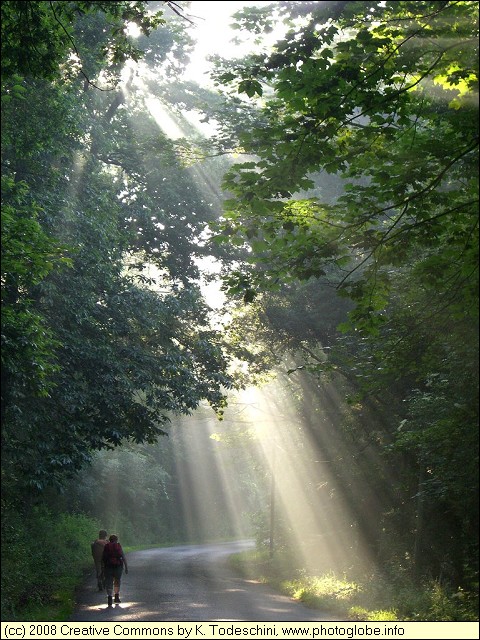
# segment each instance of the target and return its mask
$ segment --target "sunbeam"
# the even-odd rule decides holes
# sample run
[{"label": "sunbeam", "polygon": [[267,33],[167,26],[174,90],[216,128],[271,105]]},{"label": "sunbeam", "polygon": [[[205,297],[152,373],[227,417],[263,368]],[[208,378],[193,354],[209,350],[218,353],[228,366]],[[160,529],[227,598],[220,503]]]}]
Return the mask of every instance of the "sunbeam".
[{"label": "sunbeam", "polygon": [[[241,441],[242,437],[257,458],[256,469],[261,471],[257,481],[261,489],[265,522],[263,543],[269,546],[271,554],[288,546],[293,549],[297,564],[312,572],[344,571],[353,566],[357,569],[373,569],[374,561],[369,550],[368,529],[365,524],[375,513],[360,513],[366,504],[375,503],[376,499],[359,470],[354,473],[358,487],[346,483],[337,468],[342,466],[351,473],[355,462],[356,449],[353,442],[351,452],[345,449],[337,432],[340,428],[339,415],[334,423],[328,413],[332,389],[328,388],[319,396],[327,399],[323,408],[321,399],[317,405],[294,407],[292,401],[292,386],[286,388],[278,380],[260,388],[251,388],[239,393],[225,413],[225,427],[218,429],[223,433],[218,439],[227,443],[232,434]],[[223,472],[223,482],[227,487],[236,481]],[[338,407],[346,404],[341,398],[336,397]],[[313,426],[308,416],[313,412],[315,416]],[[355,504],[363,492],[361,503]],[[251,447],[252,435],[256,446]]]},{"label": "sunbeam", "polygon": [[216,419],[212,411],[205,407],[199,410],[191,417],[175,421],[170,434],[173,446],[174,466],[174,474],[178,482],[178,497],[189,541],[210,540],[228,538],[239,539],[251,537],[252,529],[249,518],[257,498],[255,484],[250,482],[249,474],[251,469],[250,453],[241,443],[230,441],[228,444],[213,437],[217,428]]},{"label": "sunbeam", "polygon": [[158,98],[152,97],[146,97],[145,103],[150,113],[159,127],[172,141],[180,138],[185,137],[185,132],[181,130],[176,121],[172,118],[167,109]]}]

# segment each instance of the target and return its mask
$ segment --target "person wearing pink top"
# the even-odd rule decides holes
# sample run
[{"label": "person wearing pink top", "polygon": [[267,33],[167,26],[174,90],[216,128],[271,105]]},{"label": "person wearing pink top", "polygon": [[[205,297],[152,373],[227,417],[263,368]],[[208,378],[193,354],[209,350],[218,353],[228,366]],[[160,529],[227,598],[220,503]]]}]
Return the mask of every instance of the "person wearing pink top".
[{"label": "person wearing pink top", "polygon": [[120,586],[123,569],[128,573],[127,561],[121,545],[118,541],[118,535],[112,534],[109,538],[109,542],[104,546],[103,555],[103,560],[105,575],[105,583],[108,599],[108,606],[112,607],[112,593],[114,590],[114,603],[120,603]]}]

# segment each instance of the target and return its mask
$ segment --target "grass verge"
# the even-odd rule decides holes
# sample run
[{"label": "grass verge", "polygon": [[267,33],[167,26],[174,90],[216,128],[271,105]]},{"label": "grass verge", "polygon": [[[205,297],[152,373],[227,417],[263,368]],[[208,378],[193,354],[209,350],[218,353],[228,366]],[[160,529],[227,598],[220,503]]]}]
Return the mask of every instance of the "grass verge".
[{"label": "grass verge", "polygon": [[358,621],[478,621],[478,590],[474,593],[467,593],[460,589],[454,591],[434,580],[419,585],[405,579],[387,578],[378,574],[366,575],[355,579],[344,575],[339,576],[332,572],[321,576],[308,576],[304,570],[292,569],[288,557],[279,553],[270,559],[268,552],[248,551],[232,556],[231,561],[233,567],[245,577],[269,584],[274,588],[309,607],[322,610],[336,619]]}]

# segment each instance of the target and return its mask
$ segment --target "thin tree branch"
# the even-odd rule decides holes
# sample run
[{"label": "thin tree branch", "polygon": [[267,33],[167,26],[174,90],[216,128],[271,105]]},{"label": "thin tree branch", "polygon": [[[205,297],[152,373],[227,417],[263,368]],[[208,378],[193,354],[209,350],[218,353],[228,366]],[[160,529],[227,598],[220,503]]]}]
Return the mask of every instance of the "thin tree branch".
[{"label": "thin tree branch", "polygon": [[[81,56],[72,37],[68,32],[63,24],[58,18],[56,14],[53,6],[53,2],[50,0],[49,3],[51,9],[55,20],[60,26],[70,41],[73,49],[79,60],[81,61]],[[82,67],[80,67],[79,70],[84,77],[87,83],[97,89],[103,92],[112,91],[116,90],[116,86],[109,88],[102,88],[98,86],[90,80],[84,71]]]}]

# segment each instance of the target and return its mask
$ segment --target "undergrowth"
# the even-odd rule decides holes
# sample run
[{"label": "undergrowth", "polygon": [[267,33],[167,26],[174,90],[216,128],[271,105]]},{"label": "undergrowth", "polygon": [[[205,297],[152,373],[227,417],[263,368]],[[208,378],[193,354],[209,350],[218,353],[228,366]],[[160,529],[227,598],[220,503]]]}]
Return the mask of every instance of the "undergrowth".
[{"label": "undergrowth", "polygon": [[288,557],[278,553],[271,559],[266,552],[248,551],[235,555],[232,559],[232,565],[246,577],[268,583],[290,597],[312,608],[321,609],[332,615],[333,619],[371,621],[478,621],[478,591],[469,593],[459,589],[452,589],[436,580],[425,581],[419,584],[405,578],[399,579],[395,577],[387,578],[383,575],[374,573],[353,578],[345,575],[337,575],[333,572],[318,576],[310,576],[303,570],[293,569]]},{"label": "undergrowth", "polygon": [[65,620],[73,608],[75,587],[82,579],[85,571],[93,568],[90,546],[99,529],[98,522],[84,515],[76,514],[53,514],[42,508],[33,508],[29,515],[4,512],[2,518],[2,564],[1,587],[1,621],[30,621],[41,620],[58,621]]}]

